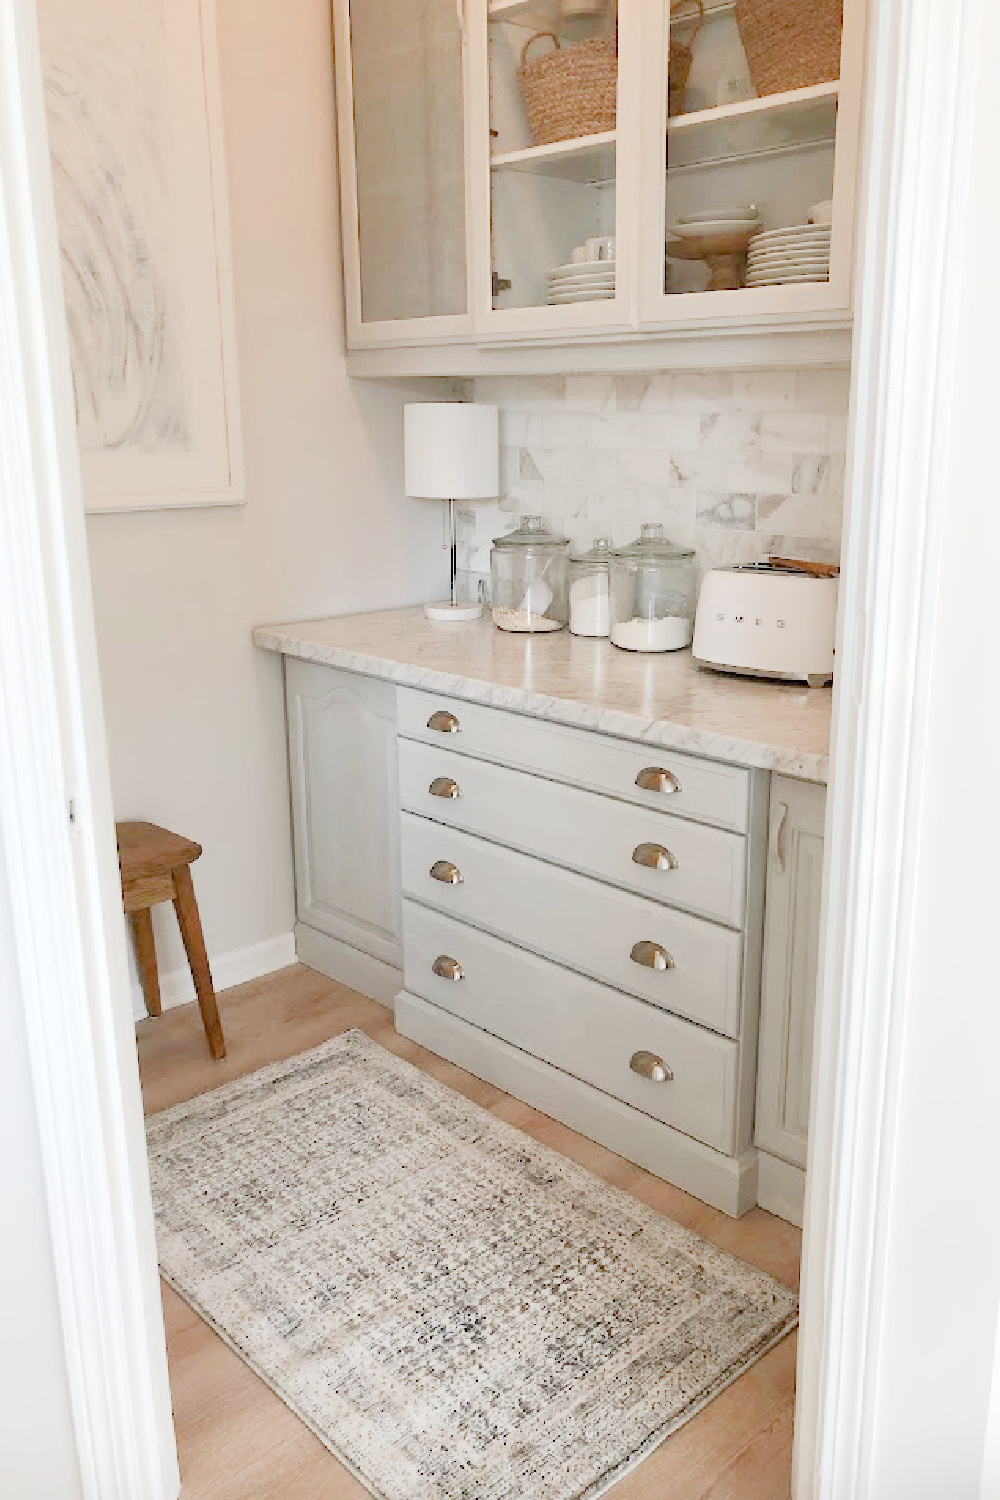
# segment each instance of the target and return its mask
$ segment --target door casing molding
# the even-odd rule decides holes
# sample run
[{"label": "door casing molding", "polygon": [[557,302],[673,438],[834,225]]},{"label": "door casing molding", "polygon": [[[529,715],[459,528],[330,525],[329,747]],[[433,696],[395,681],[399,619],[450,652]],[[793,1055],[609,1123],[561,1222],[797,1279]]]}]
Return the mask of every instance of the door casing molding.
[{"label": "door casing molding", "polygon": [[960,287],[954,270],[962,255],[982,0],[871,0],[848,490],[827,828],[827,862],[807,1181],[793,1488],[795,1500],[873,1500],[878,1381],[886,1376],[881,1313],[890,1261],[889,1220],[905,1009],[913,978],[910,956],[917,918],[914,879],[920,844],[930,690],[928,665],[934,633],[952,421]]},{"label": "door casing molding", "polygon": [[68,348],[43,102],[35,9],[32,0],[0,0],[0,829],[15,932],[17,979],[14,1000],[23,1006],[81,1484],[86,1500],[173,1500],[179,1493],[118,874],[95,642]]}]

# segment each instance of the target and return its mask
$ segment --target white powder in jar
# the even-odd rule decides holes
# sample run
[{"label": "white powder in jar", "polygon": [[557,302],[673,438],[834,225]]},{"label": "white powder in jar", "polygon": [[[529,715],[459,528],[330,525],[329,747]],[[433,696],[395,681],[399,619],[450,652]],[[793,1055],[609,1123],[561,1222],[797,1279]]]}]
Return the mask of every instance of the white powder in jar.
[{"label": "white powder in jar", "polygon": [[563,622],[543,614],[534,613],[527,609],[517,609],[494,606],[492,610],[492,618],[497,627],[510,632],[529,633],[555,631],[563,628]]},{"label": "white powder in jar", "polygon": [[570,632],[581,636],[606,637],[610,634],[610,609],[609,580],[606,573],[593,573],[577,579],[570,587],[570,613],[569,626]]},{"label": "white powder in jar", "polygon": [[661,652],[682,649],[691,643],[693,632],[693,621],[686,616],[668,616],[658,619],[634,618],[626,622],[616,622],[611,631],[612,644],[626,650],[649,652]]}]

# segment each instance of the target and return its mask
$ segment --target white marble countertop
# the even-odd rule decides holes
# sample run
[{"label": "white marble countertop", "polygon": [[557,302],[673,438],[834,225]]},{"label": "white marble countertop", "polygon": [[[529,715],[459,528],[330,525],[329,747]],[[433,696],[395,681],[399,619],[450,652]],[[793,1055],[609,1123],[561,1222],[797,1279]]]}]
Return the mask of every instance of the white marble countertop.
[{"label": "white marble countertop", "polygon": [[256,628],[253,638],[259,647],[293,657],[554,721],[818,782],[827,780],[832,692],[829,688],[807,688],[719,674],[695,665],[689,651],[647,655],[619,651],[607,642],[572,636],[567,632],[533,635],[499,632],[488,618],[464,625],[429,622],[419,606],[389,611]]}]

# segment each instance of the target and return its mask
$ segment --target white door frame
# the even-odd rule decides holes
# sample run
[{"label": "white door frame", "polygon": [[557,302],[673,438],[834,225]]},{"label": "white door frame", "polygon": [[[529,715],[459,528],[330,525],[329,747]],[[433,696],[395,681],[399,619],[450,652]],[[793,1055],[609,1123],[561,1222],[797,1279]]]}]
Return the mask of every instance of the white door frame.
[{"label": "white door frame", "polygon": [[[880,1337],[879,1294],[890,1253],[882,1204],[892,1183],[894,1113],[913,906],[909,875],[918,823],[927,702],[920,662],[933,626],[953,352],[947,332],[952,296],[949,269],[961,231],[975,55],[983,0],[873,0],[854,412],[854,455],[836,695],[826,932],[822,970],[806,1227],[795,1484],[797,1500],[866,1500]],[[0,828],[15,913],[67,1357],[85,1492],[93,1500],[171,1500],[178,1492],[114,850],[56,245],[32,0],[0,0]]]},{"label": "white door frame", "polygon": [[91,601],[80,475],[43,102],[34,0],[0,0],[0,840],[16,935],[18,992],[3,999],[23,1005],[82,1489],[88,1500],[174,1500],[179,1490],[167,1371]]},{"label": "white door frame", "polygon": [[[899,1273],[901,1258],[921,1252],[891,1240],[888,1205],[902,1177],[895,1130],[908,1005],[917,975],[910,962],[919,922],[915,894],[925,808],[932,795],[925,764],[937,598],[953,423],[961,269],[968,219],[968,184],[983,10],[979,0],[874,0],[869,40],[858,303],[855,323],[851,450],[827,833],[828,863],[815,1048],[805,1224],[793,1494],[799,1500],[868,1500],[888,1492],[873,1463],[879,1417],[879,1381],[902,1379],[892,1364],[882,1320],[887,1276]],[[944,1494],[928,1476],[919,1495]],[[956,1434],[938,1434],[945,1453]],[[948,1496],[967,1495],[957,1479]],[[944,927],[941,941],[960,939]]]}]

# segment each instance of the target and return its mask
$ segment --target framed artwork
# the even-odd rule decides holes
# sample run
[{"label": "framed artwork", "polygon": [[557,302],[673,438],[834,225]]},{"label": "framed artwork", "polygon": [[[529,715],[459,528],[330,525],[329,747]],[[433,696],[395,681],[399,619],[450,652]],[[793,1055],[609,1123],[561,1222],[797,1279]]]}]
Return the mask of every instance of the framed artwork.
[{"label": "framed artwork", "polygon": [[214,0],[38,0],[46,102],[86,508],[93,512],[242,503],[244,494],[230,239]]}]

